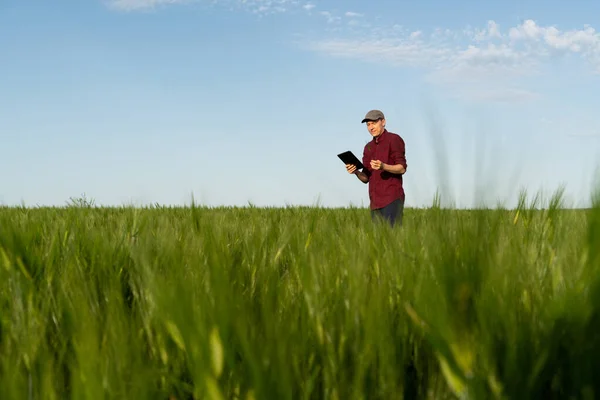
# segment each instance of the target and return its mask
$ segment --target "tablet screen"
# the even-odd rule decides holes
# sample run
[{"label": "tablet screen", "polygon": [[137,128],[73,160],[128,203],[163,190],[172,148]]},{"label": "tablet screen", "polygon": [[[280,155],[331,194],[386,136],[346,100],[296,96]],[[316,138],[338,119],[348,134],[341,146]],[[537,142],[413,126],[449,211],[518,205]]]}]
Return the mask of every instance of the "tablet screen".
[{"label": "tablet screen", "polygon": [[359,170],[364,168],[364,166],[360,160],[350,151],[347,151],[342,153],[338,154],[338,157],[346,164],[352,164],[356,166]]}]

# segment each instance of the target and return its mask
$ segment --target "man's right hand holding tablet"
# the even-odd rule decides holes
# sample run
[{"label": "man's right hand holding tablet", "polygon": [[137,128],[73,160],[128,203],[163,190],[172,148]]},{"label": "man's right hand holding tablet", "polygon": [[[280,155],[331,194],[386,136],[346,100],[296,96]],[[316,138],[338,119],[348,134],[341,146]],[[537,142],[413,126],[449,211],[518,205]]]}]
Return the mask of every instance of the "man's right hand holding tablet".
[{"label": "man's right hand holding tablet", "polygon": [[346,164],[346,168],[349,174],[355,174],[358,178],[358,179],[364,183],[368,183],[369,179],[368,175],[363,172],[359,171],[355,165],[353,164]]}]

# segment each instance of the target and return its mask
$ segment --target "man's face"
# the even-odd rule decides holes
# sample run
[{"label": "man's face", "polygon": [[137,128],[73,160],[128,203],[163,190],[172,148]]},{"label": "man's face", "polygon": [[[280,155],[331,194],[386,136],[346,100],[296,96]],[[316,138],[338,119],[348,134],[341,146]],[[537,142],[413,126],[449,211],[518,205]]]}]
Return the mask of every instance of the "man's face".
[{"label": "man's face", "polygon": [[366,122],[368,131],[371,133],[372,137],[377,137],[382,134],[385,128],[385,119],[380,119],[382,120],[374,121],[368,121]]}]

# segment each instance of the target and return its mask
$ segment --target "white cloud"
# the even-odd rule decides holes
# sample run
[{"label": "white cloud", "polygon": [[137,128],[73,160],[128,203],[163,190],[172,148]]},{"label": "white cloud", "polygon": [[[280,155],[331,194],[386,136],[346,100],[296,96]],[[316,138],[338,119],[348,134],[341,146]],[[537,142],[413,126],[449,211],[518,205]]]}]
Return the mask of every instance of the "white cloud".
[{"label": "white cloud", "polygon": [[330,11],[323,11],[319,13],[319,14],[323,16],[327,19],[327,23],[329,23],[330,24],[339,22],[341,19],[341,17],[333,15]]},{"label": "white cloud", "polygon": [[368,61],[377,61],[384,60],[398,65],[409,66],[419,66],[431,59],[443,59],[448,52],[447,50],[424,45],[398,40],[389,39],[371,40],[369,39],[350,41],[342,39],[333,39],[329,40],[319,41],[310,44],[309,48],[316,51],[327,53],[333,56],[351,58],[356,58]]},{"label": "white cloud", "polygon": [[[545,61],[568,55],[580,56],[589,63],[591,69],[600,72],[600,35],[590,26],[564,31],[552,26],[544,27],[532,20],[528,20],[504,32],[495,21],[489,21],[484,29],[466,28],[460,31],[437,28],[428,35],[420,31],[409,32],[396,25],[390,29],[380,28],[363,32],[357,37],[334,37],[308,42],[308,49],[338,57],[352,58],[372,62],[386,62],[403,67],[420,67],[428,71],[427,81],[439,84],[463,86],[458,89],[474,98],[498,101],[505,101],[532,99],[536,97],[535,93],[518,87],[507,89],[512,79],[535,74]],[[487,88],[482,91],[464,89],[465,84],[484,84]]]},{"label": "white cloud", "polygon": [[544,53],[548,50],[566,53],[569,52],[587,55],[596,54],[600,51],[600,36],[592,27],[587,25],[582,29],[577,30],[561,31],[555,27],[541,27],[531,20],[527,20],[521,25],[510,29],[508,35],[513,43],[522,42],[526,42],[533,46],[536,51]]},{"label": "white cloud", "polygon": [[414,39],[413,40],[418,38],[422,35],[422,31],[413,31],[415,32],[411,32],[410,37],[409,35],[410,39]]},{"label": "white cloud", "polygon": [[262,14],[260,15],[283,13],[288,11],[292,8],[300,7],[308,11],[316,6],[309,4],[303,4],[298,0],[227,0],[231,3],[232,2],[239,6],[256,14]]},{"label": "white cloud", "polygon": [[110,8],[126,11],[135,11],[139,10],[152,9],[158,6],[173,4],[179,4],[188,3],[194,0],[107,0],[106,3]]},{"label": "white cloud", "polygon": [[427,38],[422,31],[405,32],[401,29],[381,30],[376,35],[370,34],[367,39],[340,38],[326,39],[310,43],[310,47],[320,51],[329,51],[333,54],[355,57],[361,59],[379,56],[379,60],[390,61],[399,65],[413,65],[416,59],[424,66],[433,66],[447,70],[466,69],[470,75],[470,68],[516,70],[513,72],[523,72],[522,68],[533,67],[545,57],[571,53],[584,55],[594,62],[600,55],[600,35],[592,28],[562,32],[553,27],[548,28],[540,27],[530,20],[518,26],[510,29],[509,33],[502,34],[497,24],[492,21],[488,22],[488,27],[482,30],[465,29],[460,35],[448,30],[435,29]]},{"label": "white cloud", "polygon": [[[482,29],[473,28],[469,26],[463,30],[463,34],[468,37],[472,37],[474,42],[480,42],[491,39],[496,38],[501,38],[500,27],[495,21],[487,21],[487,27]],[[448,33],[449,31],[445,32]]]},{"label": "white cloud", "polygon": [[161,6],[199,2],[211,3],[217,5],[230,7],[237,7],[248,11],[252,13],[261,15],[283,13],[294,7],[301,7],[308,11],[315,7],[312,3],[304,4],[299,0],[102,0],[111,8],[124,11],[139,11],[151,9]]},{"label": "white cloud", "polygon": [[350,11],[347,11],[345,14],[346,17],[351,17],[349,18],[358,17],[362,17],[362,14]]},{"label": "white cloud", "polygon": [[[312,14],[319,1],[295,0],[101,0],[113,8],[127,11],[149,9],[160,6],[198,2],[208,2],[214,5],[238,8],[260,15],[282,13],[296,9],[325,19],[324,33],[330,36],[304,42],[305,49],[340,57],[351,58],[371,62],[386,62],[402,67],[422,68],[427,73],[426,78],[428,82],[451,87],[454,91],[473,98],[499,101],[503,99],[507,101],[532,99],[536,97],[534,93],[516,85],[518,79],[535,74],[543,67],[545,61],[554,61],[566,56],[574,56],[586,61],[593,72],[600,73],[600,35],[593,27],[586,25],[578,29],[562,30],[554,26],[541,26],[533,20],[526,20],[521,24],[505,29],[491,19],[481,28],[468,26],[463,29],[456,30],[437,28],[428,33],[421,30],[408,30],[397,24],[389,27],[378,24],[369,26],[370,19],[359,19],[364,15],[355,11],[347,11],[339,15],[325,10]],[[347,25],[341,25],[342,18],[347,18]]]}]

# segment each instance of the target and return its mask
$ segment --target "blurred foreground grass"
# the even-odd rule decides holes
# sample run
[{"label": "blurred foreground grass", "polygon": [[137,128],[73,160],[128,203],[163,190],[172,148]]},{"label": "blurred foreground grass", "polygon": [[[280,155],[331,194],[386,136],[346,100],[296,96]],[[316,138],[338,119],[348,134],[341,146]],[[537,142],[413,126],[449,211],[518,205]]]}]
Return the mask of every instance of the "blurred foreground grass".
[{"label": "blurred foreground grass", "polygon": [[335,399],[470,398],[474,399],[593,398],[600,396],[600,384],[595,378],[600,368],[600,210],[562,210],[557,200],[544,210],[536,210],[523,201],[518,210],[406,210],[403,230],[372,225],[367,210],[303,208],[264,209],[154,208],[0,208],[0,398],[5,399]]}]

